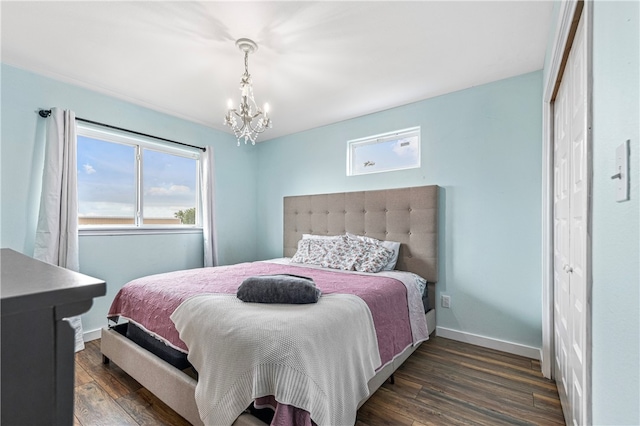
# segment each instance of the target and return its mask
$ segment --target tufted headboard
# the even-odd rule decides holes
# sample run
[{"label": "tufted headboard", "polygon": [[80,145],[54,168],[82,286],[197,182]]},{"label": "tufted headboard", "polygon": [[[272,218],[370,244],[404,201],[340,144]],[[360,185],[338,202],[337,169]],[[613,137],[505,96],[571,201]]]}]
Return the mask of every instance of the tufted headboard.
[{"label": "tufted headboard", "polygon": [[399,241],[401,245],[396,269],[413,272],[433,283],[438,281],[438,185],[384,190],[284,197],[284,256],[291,257],[295,254],[298,242],[304,233],[319,235],[338,235],[347,232],[359,235],[364,235],[381,240]]}]

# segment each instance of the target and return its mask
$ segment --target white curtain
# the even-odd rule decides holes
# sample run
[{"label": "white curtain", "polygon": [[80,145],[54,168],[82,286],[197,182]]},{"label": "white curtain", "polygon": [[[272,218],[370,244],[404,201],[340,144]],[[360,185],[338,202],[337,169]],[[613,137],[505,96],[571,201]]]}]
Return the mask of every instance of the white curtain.
[{"label": "white curtain", "polygon": [[[77,155],[75,114],[71,111],[58,108],[53,108],[50,116],[47,120],[44,165],[41,200],[35,240],[34,257],[39,260],[75,271],[79,271],[77,206]],[[83,332],[80,316],[67,319],[75,330],[75,347],[76,351],[84,349]]]},{"label": "white curtain", "polygon": [[202,165],[201,171],[202,203],[203,236],[204,238],[204,267],[216,266],[218,264],[217,247],[217,241],[215,229],[214,190],[214,160],[212,147],[207,147],[206,151],[203,152],[201,157]]}]

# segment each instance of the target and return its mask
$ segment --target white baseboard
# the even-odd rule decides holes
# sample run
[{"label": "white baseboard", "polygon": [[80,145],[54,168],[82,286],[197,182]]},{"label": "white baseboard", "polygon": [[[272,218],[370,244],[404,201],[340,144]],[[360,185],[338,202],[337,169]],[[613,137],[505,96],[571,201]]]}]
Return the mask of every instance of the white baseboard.
[{"label": "white baseboard", "polygon": [[467,343],[500,351],[530,358],[537,360],[541,360],[541,349],[488,337],[437,326],[436,329],[436,336]]},{"label": "white baseboard", "polygon": [[86,331],[86,329],[83,333],[83,338],[84,342],[88,342],[90,341],[99,339],[101,336],[101,329],[94,329],[96,330]]}]

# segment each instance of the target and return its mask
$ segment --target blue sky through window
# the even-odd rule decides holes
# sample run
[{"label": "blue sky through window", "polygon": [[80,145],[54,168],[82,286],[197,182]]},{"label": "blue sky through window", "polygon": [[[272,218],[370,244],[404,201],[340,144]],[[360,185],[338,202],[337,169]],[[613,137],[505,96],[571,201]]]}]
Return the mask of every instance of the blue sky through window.
[{"label": "blue sky through window", "polygon": [[135,174],[135,147],[126,145],[108,142],[82,136],[78,136],[77,162],[78,168],[78,212],[80,217],[126,217],[131,218],[135,217],[136,203]]},{"label": "blue sky through window", "polygon": [[196,159],[187,158],[148,149],[144,149],[143,158],[143,193],[144,217],[152,218],[159,218],[174,217],[174,213],[178,211],[196,207]]},{"label": "blue sky through window", "polygon": [[355,175],[412,168],[420,166],[420,146],[419,129],[411,132],[404,132],[399,136],[393,137],[383,136],[360,140],[350,141],[350,167],[349,174]]},{"label": "blue sky through window", "polygon": [[[77,152],[79,217],[134,218],[136,209],[136,173],[135,146],[110,142],[79,135]],[[150,149],[143,149],[142,177],[143,181],[143,206],[144,218],[173,218],[177,211],[196,207],[197,197],[197,160]]]}]

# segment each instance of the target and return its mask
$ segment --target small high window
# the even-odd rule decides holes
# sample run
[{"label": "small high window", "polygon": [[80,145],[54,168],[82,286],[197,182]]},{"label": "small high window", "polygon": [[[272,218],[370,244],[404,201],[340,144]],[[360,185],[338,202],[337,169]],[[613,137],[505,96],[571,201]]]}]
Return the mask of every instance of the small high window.
[{"label": "small high window", "polygon": [[129,228],[152,227],[200,227],[200,202],[199,185],[200,151],[192,151],[149,141],[134,135],[122,134],[78,125],[77,146],[78,184],[78,221],[80,228],[107,227]]},{"label": "small high window", "polygon": [[406,129],[348,141],[347,146],[347,175],[350,176],[392,171],[415,168],[419,168],[421,159],[420,152],[420,127]]}]

